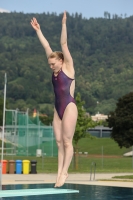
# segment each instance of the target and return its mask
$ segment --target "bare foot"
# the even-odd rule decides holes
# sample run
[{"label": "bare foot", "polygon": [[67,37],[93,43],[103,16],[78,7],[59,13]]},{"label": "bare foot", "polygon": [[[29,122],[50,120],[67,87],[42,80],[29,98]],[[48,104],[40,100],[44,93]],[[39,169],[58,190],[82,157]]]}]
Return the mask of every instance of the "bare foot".
[{"label": "bare foot", "polygon": [[56,180],[55,187],[54,185],[55,188],[58,187],[57,184],[58,186],[58,182],[61,174],[58,174]]},{"label": "bare foot", "polygon": [[60,176],[60,177],[56,186],[56,187],[60,187],[64,185],[65,182],[68,177],[68,173],[62,173]]}]

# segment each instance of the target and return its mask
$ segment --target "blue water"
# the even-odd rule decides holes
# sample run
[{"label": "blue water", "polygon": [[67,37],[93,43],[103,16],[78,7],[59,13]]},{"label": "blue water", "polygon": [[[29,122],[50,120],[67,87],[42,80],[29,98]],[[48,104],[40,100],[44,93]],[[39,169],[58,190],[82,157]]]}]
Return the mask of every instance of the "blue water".
[{"label": "blue water", "polygon": [[[14,197],[5,197],[0,199],[3,200],[133,200],[133,188],[114,187],[102,186],[85,185],[73,184],[66,184],[61,188],[66,189],[72,189],[79,190],[79,193],[67,194],[62,194],[48,195],[32,196]],[[14,185],[2,186],[3,188],[1,189],[6,190],[27,189],[32,189],[37,188],[35,189],[42,188],[53,188],[54,186],[54,184],[26,184],[22,185]]]}]

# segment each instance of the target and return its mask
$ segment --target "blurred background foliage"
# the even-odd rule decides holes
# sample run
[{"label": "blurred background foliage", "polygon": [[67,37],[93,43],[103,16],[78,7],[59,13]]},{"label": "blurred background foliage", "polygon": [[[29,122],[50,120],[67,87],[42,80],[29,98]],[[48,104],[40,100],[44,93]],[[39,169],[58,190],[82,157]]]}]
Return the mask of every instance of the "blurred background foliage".
[{"label": "blurred background foliage", "polygon": [[[115,14],[111,16],[108,12],[104,12],[104,18],[93,18],[87,19],[83,18],[81,14],[74,13],[73,15],[67,14],[68,45],[73,58],[76,74],[76,88],[75,95],[79,92],[81,95],[81,99],[85,102],[84,106],[87,112],[94,114],[98,112],[106,114],[115,109],[117,99],[122,96],[132,91],[133,83],[133,17],[119,16]],[[8,107],[13,109],[26,110],[28,107],[31,112],[35,107],[40,113],[44,113],[49,116],[53,115],[54,95],[51,80],[51,71],[48,65],[45,53],[36,35],[36,33],[30,25],[30,21],[32,17],[36,17],[41,26],[42,32],[48,40],[54,52],[55,50],[61,50],[60,43],[60,38],[62,14],[58,15],[55,13],[31,14],[27,14],[12,12],[14,13],[0,13],[0,22],[1,26],[0,31],[0,97],[3,97],[4,78],[4,74],[6,71],[8,80],[7,87],[7,91]]]}]

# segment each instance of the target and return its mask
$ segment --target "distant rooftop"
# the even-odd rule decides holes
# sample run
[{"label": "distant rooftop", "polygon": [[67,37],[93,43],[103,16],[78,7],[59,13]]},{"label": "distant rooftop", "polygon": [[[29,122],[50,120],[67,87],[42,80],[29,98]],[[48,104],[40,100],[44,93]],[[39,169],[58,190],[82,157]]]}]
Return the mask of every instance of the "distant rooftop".
[{"label": "distant rooftop", "polygon": [[109,117],[108,116],[103,114],[97,113],[96,115],[92,116],[91,117],[93,121],[96,121],[105,120]]}]

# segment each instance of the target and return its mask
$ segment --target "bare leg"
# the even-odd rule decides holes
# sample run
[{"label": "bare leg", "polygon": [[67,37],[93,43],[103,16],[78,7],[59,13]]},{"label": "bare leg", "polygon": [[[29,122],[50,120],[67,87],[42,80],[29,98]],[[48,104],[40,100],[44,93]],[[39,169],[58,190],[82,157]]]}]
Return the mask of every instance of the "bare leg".
[{"label": "bare leg", "polygon": [[73,155],[73,148],[72,141],[75,130],[77,118],[78,114],[76,105],[74,103],[70,103],[66,108],[66,110],[65,110],[62,122],[62,128],[63,138],[64,150],[65,148],[64,162],[61,175],[57,184],[58,187],[60,187],[64,184],[66,179],[68,176],[68,169],[70,165]]},{"label": "bare leg", "polygon": [[62,122],[58,116],[57,112],[56,111],[55,109],[54,114],[53,125],[55,137],[58,149],[58,171],[56,181],[55,188],[58,181],[62,171],[64,160],[64,148],[63,141],[62,132],[62,128],[61,126]]}]

